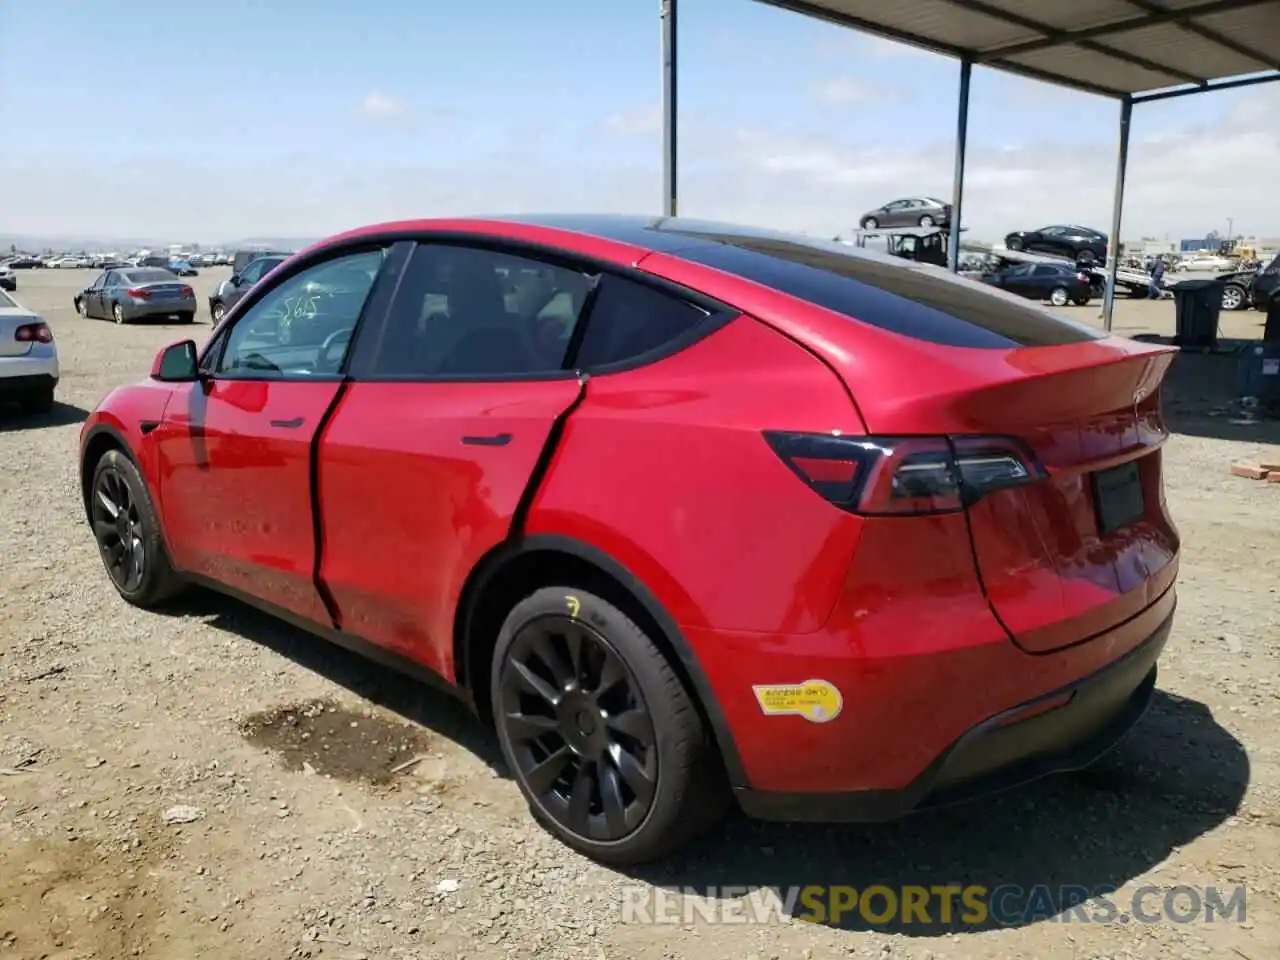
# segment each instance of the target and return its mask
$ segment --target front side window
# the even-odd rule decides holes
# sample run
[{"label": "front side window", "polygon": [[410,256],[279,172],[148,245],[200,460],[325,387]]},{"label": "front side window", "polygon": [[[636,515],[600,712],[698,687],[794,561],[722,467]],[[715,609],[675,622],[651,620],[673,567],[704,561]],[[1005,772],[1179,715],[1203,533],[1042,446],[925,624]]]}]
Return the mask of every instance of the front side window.
[{"label": "front side window", "polygon": [[580,271],[494,250],[425,242],[416,247],[403,273],[387,323],[368,363],[367,375],[375,379],[479,379],[552,373],[562,370],[566,352],[592,285],[592,278]]},{"label": "front side window", "polygon": [[382,265],[386,250],[378,249],[351,254],[319,263],[281,281],[248,309],[232,327],[214,369],[217,376],[263,379],[296,379],[337,373],[341,369],[353,331]]}]

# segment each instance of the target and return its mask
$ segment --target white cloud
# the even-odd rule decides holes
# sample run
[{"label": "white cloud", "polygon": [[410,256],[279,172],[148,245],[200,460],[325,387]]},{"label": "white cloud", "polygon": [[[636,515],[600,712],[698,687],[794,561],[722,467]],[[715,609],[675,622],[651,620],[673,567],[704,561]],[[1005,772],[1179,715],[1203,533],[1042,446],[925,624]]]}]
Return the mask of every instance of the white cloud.
[{"label": "white cloud", "polygon": [[403,116],[407,111],[404,102],[374,89],[360,101],[359,112],[364,116],[376,119],[387,119]]},{"label": "white cloud", "polygon": [[[483,212],[555,210],[658,212],[661,198],[659,149],[655,138],[620,138],[601,155],[600,142],[611,133],[649,134],[657,130],[658,111],[649,108],[571,127],[544,142],[508,133],[506,149],[492,150],[487,143],[445,150],[430,129],[385,160],[352,162],[319,151],[280,160],[248,157],[234,169],[220,169],[196,159],[158,157],[152,162],[115,166],[72,152],[26,164],[0,156],[0,181],[24,185],[6,197],[3,232],[93,236],[170,236],[215,241],[252,234],[310,236],[384,219]],[[905,140],[889,131],[859,140],[786,134],[763,120],[748,130],[690,115],[681,119],[681,212],[828,235],[849,230],[863,212],[895,196],[922,194],[949,196],[953,169],[953,141],[941,130],[935,140]],[[1280,89],[1261,88],[1211,124],[1178,123],[1178,109],[1136,109],[1123,236],[1194,236],[1225,227],[1228,216],[1244,234],[1280,235],[1280,192],[1275,189],[1275,171],[1280,168],[1280,131],[1266,121],[1280,115]],[[997,238],[1009,230],[1065,221],[1109,227],[1115,147],[1082,139],[1076,127],[1066,126],[1057,138],[1016,142],[1005,136],[990,147],[971,148],[964,211],[971,237]],[[130,196],[127,208],[101,203],[102,196]]]},{"label": "white cloud", "polygon": [[899,91],[873,84],[864,83],[845,77],[840,77],[813,84],[808,89],[809,95],[822,102],[836,105],[879,103],[885,104],[902,102],[903,96]]},{"label": "white cloud", "polygon": [[606,119],[605,126],[608,131],[615,134],[627,136],[644,135],[655,135],[661,131],[662,114],[659,106],[652,106],[628,112],[614,114]]}]

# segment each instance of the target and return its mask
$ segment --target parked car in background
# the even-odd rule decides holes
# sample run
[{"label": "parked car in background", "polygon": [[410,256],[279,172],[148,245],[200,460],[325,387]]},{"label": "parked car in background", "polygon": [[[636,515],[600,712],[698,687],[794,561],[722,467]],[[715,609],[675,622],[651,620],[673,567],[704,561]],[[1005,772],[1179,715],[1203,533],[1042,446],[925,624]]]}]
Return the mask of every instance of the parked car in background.
[{"label": "parked car in background", "polygon": [[166,268],[179,277],[192,277],[198,275],[198,270],[189,261],[172,259],[166,262]]},{"label": "parked car in background", "polygon": [[8,266],[13,269],[28,269],[43,268],[45,265],[43,261],[36,257],[22,256],[18,256],[8,261]]},{"label": "parked car in background", "polygon": [[951,217],[951,204],[938,199],[925,197],[901,199],[890,202],[863,214],[859,221],[863,230],[871,230],[884,227],[911,227],[918,226],[924,228],[949,225]]},{"label": "parked car in background", "polygon": [[53,407],[56,387],[60,376],[59,357],[52,330],[40,315],[27,309],[6,293],[0,291],[0,400],[17,401],[27,413],[45,413]]},{"label": "parked car in background", "polygon": [[257,284],[202,348],[189,338],[158,351],[146,382],[113,390],[83,424],[78,468],[86,517],[111,585],[128,604],[152,608],[194,583],[214,587],[407,669],[445,679],[494,724],[506,765],[539,823],[578,851],[613,864],[658,859],[716,821],[731,802],[768,819],[873,820],[1092,763],[1136,724],[1154,695],[1157,662],[1172,625],[1180,544],[1163,492],[1161,386],[1177,350],[1116,336],[933,266],[806,237],[674,218],[562,216],[402,222],[359,229],[311,247]]},{"label": "parked car in background", "polygon": [[282,257],[287,257],[292,254],[287,251],[274,250],[263,248],[250,248],[235,251],[231,258],[232,274],[237,275],[241,274],[250,263],[259,258],[267,256]]},{"label": "parked car in background", "polygon": [[258,258],[249,263],[241,274],[234,274],[220,285],[209,298],[210,315],[214,323],[220,322],[227,311],[231,309],[254,285],[276,267],[288,258],[282,255],[273,255]]},{"label": "parked car in background", "polygon": [[1105,263],[1107,256],[1107,235],[1090,228],[1074,225],[1052,225],[1029,231],[1018,231],[1008,234],[1005,239],[1005,245],[1009,250],[1018,251],[1037,252],[1067,258],[1083,264]]},{"label": "parked car in background", "polygon": [[193,289],[167,269],[138,267],[103,271],[90,286],[78,293],[73,300],[76,310],[82,317],[108,319],[120,324],[143,318],[175,316],[182,322],[193,322],[198,304]]},{"label": "parked car in background", "polygon": [[11,268],[7,265],[0,265],[0,290],[15,292],[18,286],[17,277]]},{"label": "parked car in background", "polygon": [[1079,305],[1087,305],[1092,295],[1092,278],[1090,274],[1067,264],[1040,264],[1028,263],[1015,265],[1001,271],[982,276],[983,282],[1026,298],[1049,302],[1059,307],[1072,303]]},{"label": "parked car in background", "polygon": [[50,259],[45,263],[48,268],[63,269],[82,268],[88,266],[88,262],[84,259],[77,256],[64,256]]},{"label": "parked car in background", "polygon": [[1174,268],[1179,272],[1212,272],[1219,273],[1233,270],[1236,266],[1236,261],[1225,257],[1214,255],[1198,255],[1181,259]]}]

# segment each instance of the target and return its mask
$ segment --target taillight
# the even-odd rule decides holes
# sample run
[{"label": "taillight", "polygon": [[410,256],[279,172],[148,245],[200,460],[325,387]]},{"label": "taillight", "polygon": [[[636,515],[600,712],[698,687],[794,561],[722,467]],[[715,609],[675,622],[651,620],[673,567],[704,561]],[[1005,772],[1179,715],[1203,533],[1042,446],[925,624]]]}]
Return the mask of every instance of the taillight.
[{"label": "taillight", "polygon": [[842,435],[765,431],[765,439],[787,466],[815,491],[840,508],[864,515],[914,515],[953,512],[997,489],[1034,482],[1046,473],[1020,441],[1012,438],[982,436],[894,437],[847,437]]},{"label": "taillight", "polygon": [[1082,271],[1077,273],[1077,279],[1084,282],[1088,282],[1091,280],[1091,276],[1086,272]]},{"label": "taillight", "polygon": [[15,331],[15,340],[21,342],[44,343],[52,343],[54,338],[51,329],[43,322],[38,322],[18,326]]},{"label": "taillight", "polygon": [[192,287],[188,286],[183,286],[180,291],[180,295],[183,297],[190,297],[194,296],[194,292]]},{"label": "taillight", "polygon": [[132,298],[146,300],[151,298],[151,292],[143,288],[133,288],[127,290],[127,294]]}]

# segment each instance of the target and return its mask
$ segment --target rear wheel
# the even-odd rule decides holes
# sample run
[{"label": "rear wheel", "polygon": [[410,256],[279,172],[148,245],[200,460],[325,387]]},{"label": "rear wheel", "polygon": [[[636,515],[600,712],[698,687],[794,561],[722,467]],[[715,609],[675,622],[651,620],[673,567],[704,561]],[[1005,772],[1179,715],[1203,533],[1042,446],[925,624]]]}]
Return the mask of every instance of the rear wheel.
[{"label": "rear wheel", "polygon": [[110,580],[120,596],[133,605],[146,608],[154,607],[180,592],[184,585],[170,563],[160,532],[158,520],[144,480],[133,461],[118,450],[113,449],[104,454],[95,467],[91,482],[89,511],[92,528]]},{"label": "rear wheel", "polygon": [[1079,253],[1077,257],[1077,264],[1084,266],[1091,266],[1096,263],[1096,258],[1093,252],[1088,250],[1084,250]]},{"label": "rear wheel", "polygon": [[1238,310],[1243,308],[1247,300],[1246,294],[1243,288],[1235,284],[1227,284],[1223,289],[1221,309],[1226,310]]},{"label": "rear wheel", "polygon": [[617,864],[639,863],[661,858],[716,821],[727,805],[727,790],[696,705],[660,649],[626,614],[602,599],[572,586],[543,588],[516,605],[507,616],[494,651],[490,686],[495,722],[504,756],[535,818],[567,845],[599,861]]},{"label": "rear wheel", "polygon": [[1069,292],[1064,287],[1055,287],[1049,294],[1049,302],[1055,306],[1060,307],[1064,306],[1069,302],[1070,298]]},{"label": "rear wheel", "polygon": [[30,391],[22,395],[19,402],[24,412],[31,414],[47,414],[52,410],[54,403],[54,387],[51,386]]},{"label": "rear wheel", "polygon": [[126,323],[123,310],[120,304],[117,303],[112,305],[112,316],[115,323],[120,324]]}]

